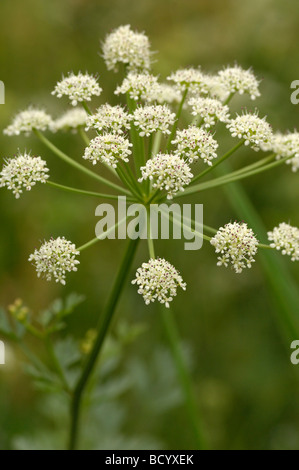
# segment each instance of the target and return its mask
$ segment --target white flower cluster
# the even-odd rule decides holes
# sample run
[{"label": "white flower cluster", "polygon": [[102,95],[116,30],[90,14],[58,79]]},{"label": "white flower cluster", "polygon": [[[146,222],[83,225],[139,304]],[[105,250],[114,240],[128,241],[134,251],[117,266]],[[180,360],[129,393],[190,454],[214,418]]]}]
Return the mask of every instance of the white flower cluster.
[{"label": "white flower cluster", "polygon": [[268,239],[272,242],[270,245],[271,247],[281,251],[283,255],[291,256],[292,261],[299,261],[299,229],[288,224],[283,222],[279,224],[279,226],[274,228],[272,232],[268,232]]},{"label": "white flower cluster", "polygon": [[138,288],[138,293],[142,295],[147,306],[148,305],[156,300],[162,304],[169,309],[169,304],[177,294],[177,288],[180,287],[184,290],[186,290],[186,284],[177,270],[167,260],[158,258],[156,259],[151,258],[147,263],[143,263],[141,267],[137,269],[136,277],[132,282],[132,284],[137,284]]},{"label": "white flower cluster", "polygon": [[169,127],[174,124],[176,116],[174,112],[173,114],[170,109],[167,105],[155,105],[151,106],[138,107],[133,114],[133,119],[134,125],[138,128],[140,136],[150,136],[150,134],[155,132],[160,131],[164,134],[170,134]]},{"label": "white flower cluster", "polygon": [[274,134],[273,138],[272,151],[276,154],[278,159],[287,157],[291,158],[285,162],[292,165],[292,171],[296,172],[299,168],[299,132],[292,132],[294,133],[289,133],[285,135],[278,133]]},{"label": "white flower cluster", "polygon": [[102,46],[103,56],[108,70],[118,71],[118,64],[123,64],[128,67],[128,71],[141,70],[149,70],[151,61],[149,56],[151,56],[149,39],[145,34],[132,31],[130,25],[124,25],[116,29],[110,34],[106,38]]},{"label": "white flower cluster", "polygon": [[50,176],[46,173],[50,170],[46,167],[46,162],[39,157],[32,157],[26,153],[24,153],[14,158],[6,160],[6,162],[0,174],[0,187],[6,187],[11,190],[17,199],[19,198],[24,189],[28,191],[38,182],[45,183]]},{"label": "white flower cluster", "polygon": [[29,261],[35,266],[38,277],[44,276],[47,281],[51,281],[52,277],[58,282],[64,285],[66,284],[65,278],[66,276],[66,272],[77,271],[77,265],[81,263],[75,257],[81,253],[76,248],[75,244],[73,244],[64,237],[59,237],[56,239],[51,239],[42,245],[39,250],[36,249],[29,257]]},{"label": "white flower cluster", "polygon": [[56,84],[53,92],[52,90],[52,95],[57,95],[58,99],[64,96],[68,96],[73,106],[77,106],[78,102],[90,101],[92,96],[98,96],[102,93],[102,88],[98,84],[96,78],[88,74],[83,74],[80,72],[76,75],[71,73],[65,78]]},{"label": "white flower cluster", "polygon": [[195,160],[202,159],[206,163],[211,166],[212,164],[212,159],[217,157],[216,151],[218,147],[218,144],[211,134],[206,131],[195,126],[190,126],[186,129],[177,131],[176,135],[176,139],[172,141],[172,145],[178,145],[174,153],[182,158],[188,159],[188,162],[191,163]]},{"label": "white flower cluster", "polygon": [[233,223],[229,223],[219,229],[215,236],[211,239],[210,243],[215,247],[215,252],[220,254],[217,265],[219,266],[224,265],[226,268],[230,262],[236,273],[241,273],[243,269],[247,267],[250,268],[252,263],[255,261],[254,258],[258,248],[258,241],[253,233],[252,229],[248,228],[246,223],[239,223],[235,222]]},{"label": "white flower cluster", "polygon": [[193,177],[193,175],[188,165],[177,155],[158,153],[146,162],[145,166],[141,168],[142,177],[137,181],[141,182],[147,179],[153,181],[153,187],[162,190],[166,190],[167,194],[167,199],[172,199],[174,194],[178,191],[184,191],[184,186],[188,185]]},{"label": "white flower cluster", "polygon": [[237,117],[229,122],[227,126],[233,137],[237,137],[240,139],[244,139],[246,146],[250,145],[252,149],[256,151],[260,150],[266,151],[271,149],[272,145],[272,140],[273,136],[271,126],[267,122],[265,118],[259,118],[257,114],[245,113],[241,115],[237,115]]},{"label": "white flower cluster", "polygon": [[194,97],[196,98],[192,98],[188,101],[188,105],[192,107],[192,115],[199,116],[203,119],[205,127],[208,128],[215,125],[217,120],[228,123],[229,119],[229,106],[225,105],[220,101],[216,99],[210,98]]},{"label": "white flower cluster", "polygon": [[98,136],[91,140],[89,146],[85,150],[83,158],[86,160],[90,160],[94,165],[98,162],[104,163],[114,168],[116,168],[119,161],[120,160],[127,162],[129,161],[128,156],[132,153],[130,149],[132,146],[128,139],[124,138],[122,135],[110,133],[107,133],[102,135]]},{"label": "white flower cluster", "polygon": [[219,75],[206,75],[205,80],[209,96],[215,99],[217,99],[223,103],[224,102],[229,98],[230,93],[225,86],[221,83]]},{"label": "white flower cluster", "polygon": [[128,93],[131,99],[138,101],[142,100],[147,102],[151,102],[156,100],[159,95],[160,91],[160,86],[158,82],[158,78],[148,73],[139,73],[139,74],[131,72],[123,81],[121,85],[117,87],[114,93],[117,95],[124,94]]},{"label": "white flower cluster", "polygon": [[187,89],[191,91],[191,92],[195,92],[208,93],[208,87],[206,81],[206,76],[198,69],[191,68],[182,69],[178,70],[170,75],[167,79],[174,82],[179,90],[183,92]]},{"label": "white flower cluster", "polygon": [[132,118],[120,105],[112,106],[108,104],[104,104],[98,108],[96,113],[87,117],[86,124],[86,130],[92,128],[99,132],[103,130],[114,133],[122,133],[124,129],[130,129],[130,122]]},{"label": "white flower cluster", "polygon": [[44,131],[52,127],[53,123],[52,118],[43,110],[31,107],[26,110],[22,111],[15,116],[11,125],[4,129],[3,133],[9,136],[19,135],[22,133],[29,136],[33,129]]},{"label": "white flower cluster", "polygon": [[87,114],[85,110],[81,108],[73,108],[66,112],[61,116],[54,121],[52,127],[52,131],[61,131],[59,130],[70,131],[68,130],[76,131],[80,127],[85,126],[87,118]]},{"label": "white flower cluster", "polygon": [[219,76],[220,82],[226,90],[230,93],[234,93],[238,92],[241,95],[245,93],[249,94],[252,100],[254,100],[260,96],[259,88],[259,82],[251,71],[242,69],[241,67],[236,65],[237,66],[227,68],[219,72]]},{"label": "white flower cluster", "polygon": [[169,103],[167,104],[180,103],[182,99],[182,95],[181,92],[171,85],[163,83],[161,83],[160,82],[158,91],[156,95],[155,100],[160,104]]}]

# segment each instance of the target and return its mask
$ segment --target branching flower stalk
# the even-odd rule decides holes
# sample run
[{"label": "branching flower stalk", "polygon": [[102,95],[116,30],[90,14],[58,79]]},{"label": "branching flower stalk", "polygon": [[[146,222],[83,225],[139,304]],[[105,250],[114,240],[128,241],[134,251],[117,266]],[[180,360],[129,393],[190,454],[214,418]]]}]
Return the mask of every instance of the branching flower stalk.
[{"label": "branching flower stalk", "polygon": [[[176,295],[186,290],[187,286],[178,270],[167,259],[156,257],[152,236],[150,212],[152,206],[199,193],[203,191],[251,177],[287,163],[295,172],[299,167],[299,133],[274,134],[266,118],[246,111],[231,117],[229,105],[235,94],[248,95],[253,101],[260,96],[259,83],[251,70],[244,70],[239,66],[227,67],[214,75],[204,73],[200,68],[180,69],[170,74],[165,84],[150,72],[152,54],[149,41],[145,34],[135,32],[127,25],[118,28],[107,36],[102,46],[103,57],[108,69],[116,71],[121,66],[125,72],[122,83],[114,90],[121,103],[116,106],[101,102],[94,109],[90,103],[95,97],[99,101],[102,90],[97,77],[87,74],[69,74],[57,83],[52,94],[62,99],[67,98],[72,108],[55,120],[42,109],[31,107],[18,113],[3,133],[9,136],[34,134],[53,155],[98,183],[99,191],[67,186],[60,182],[52,181],[48,164],[43,157],[24,152],[5,160],[0,176],[0,186],[11,190],[17,199],[40,183],[56,189],[90,197],[117,200],[121,196],[126,196],[127,203],[139,203],[147,213],[147,238],[149,257],[137,270],[132,283],[147,305],[155,302],[161,305],[161,314],[178,373],[190,422],[197,448],[206,448],[202,422],[180,346],[178,331],[170,307]],[[259,235],[248,225],[249,221],[239,222],[230,220],[218,229],[202,224],[200,231],[192,219],[183,221],[163,210],[162,215],[178,227],[202,239],[217,253],[217,265],[231,268],[237,274],[251,267],[259,250],[266,250],[269,257],[275,249],[295,262],[299,259],[299,229],[283,222],[268,232],[268,244],[258,242]],[[96,336],[74,388],[70,389],[48,341],[47,346],[57,373],[71,396],[71,420],[69,449],[79,448],[78,438],[82,399],[102,349],[119,299],[132,266],[138,240],[130,240],[104,310],[100,317]],[[78,247],[63,236],[46,241],[28,257],[36,269],[39,277],[65,285],[69,273],[76,272],[79,266],[78,256],[127,222],[127,216],[101,235]],[[70,156],[55,145],[56,132],[72,132],[80,135],[85,148]],[[235,160],[245,146],[251,148],[253,155],[246,165],[213,177],[216,167],[225,168],[225,162],[234,155]],[[221,132],[225,132],[233,138],[232,147],[221,157],[217,156]],[[101,170],[104,166],[109,169],[112,179],[101,176]],[[52,132],[52,139],[47,137],[44,132]],[[105,186],[114,193],[105,193]],[[197,182],[208,175],[210,179]],[[27,329],[35,330],[28,322]],[[182,129],[182,121],[188,124]]]}]

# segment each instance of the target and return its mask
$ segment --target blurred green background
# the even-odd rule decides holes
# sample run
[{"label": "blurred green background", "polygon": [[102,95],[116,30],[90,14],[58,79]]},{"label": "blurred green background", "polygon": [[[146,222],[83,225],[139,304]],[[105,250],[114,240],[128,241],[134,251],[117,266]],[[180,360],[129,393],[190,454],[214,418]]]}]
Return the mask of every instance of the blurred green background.
[{"label": "blurred green background", "polygon": [[[113,92],[120,77],[107,71],[100,55],[100,43],[111,30],[122,24],[131,24],[133,28],[146,32],[156,53],[153,71],[164,79],[171,71],[184,66],[201,65],[204,71],[213,72],[236,61],[246,69],[251,66],[260,80],[262,96],[256,103],[261,115],[266,115],[274,130],[292,130],[298,126],[299,107],[290,103],[290,83],[299,78],[298,47],[299,16],[297,0],[183,0],[13,0],[1,0],[0,55],[0,78],[6,85],[6,104],[0,106],[0,129],[6,127],[15,113],[31,104],[42,106],[55,116],[67,109],[67,102],[51,96],[54,85],[68,71],[98,73],[104,95],[92,102],[95,106],[104,101],[117,102]],[[241,275],[235,275],[233,271],[217,268],[214,251],[207,244],[198,252],[184,251],[182,241],[157,243],[157,252],[179,268],[188,286],[187,292],[178,296],[174,303],[174,310],[182,337],[189,353],[196,398],[202,414],[210,447],[225,449],[299,448],[299,368],[289,362],[290,351],[284,344],[275,313],[276,309],[259,263]],[[79,274],[70,276],[66,288],[39,280],[26,258],[42,240],[62,234],[79,245],[94,237],[94,211],[98,201],[57,191],[48,187],[40,187],[16,201],[9,191],[2,189],[0,193],[1,217],[0,246],[0,305],[5,307],[19,296],[37,314],[56,297],[75,291],[86,296],[86,300],[69,320],[69,328],[78,339],[94,324],[103,305],[124,248],[122,241],[104,241],[82,254]],[[146,331],[123,354],[121,371],[129,370],[139,385],[117,397],[103,412],[107,419],[121,415],[115,426],[121,434],[127,436],[149,435],[150,443],[113,441],[116,447],[159,447],[169,449],[192,449],[194,442],[180,397],[174,398],[172,406],[167,406],[176,378],[167,381],[168,359],[159,315],[154,306],[146,308],[129,281],[116,315],[131,324],[137,322],[147,325]],[[49,418],[44,418],[45,407],[22,368],[22,355],[11,345],[7,350],[7,365],[0,368],[0,449],[11,449],[19,436],[35,436]],[[285,166],[246,181],[244,185],[268,229],[283,220],[299,227],[298,203],[299,197],[298,176]],[[11,157],[20,147],[46,158],[54,182],[96,190],[96,185],[62,164],[34,138],[9,138],[1,134],[1,158]],[[217,227],[237,217],[220,188],[201,195],[206,223]],[[78,136],[58,134],[54,137],[56,144],[78,158],[84,148]],[[299,283],[299,266],[285,259],[295,282]],[[140,246],[134,268],[148,257],[146,245]],[[233,107],[238,111],[241,106],[256,107],[247,98],[235,99]],[[242,162],[258,158],[254,153],[238,154]],[[48,423],[54,434],[62,424]],[[221,149],[229,148],[233,142],[224,140]]]}]

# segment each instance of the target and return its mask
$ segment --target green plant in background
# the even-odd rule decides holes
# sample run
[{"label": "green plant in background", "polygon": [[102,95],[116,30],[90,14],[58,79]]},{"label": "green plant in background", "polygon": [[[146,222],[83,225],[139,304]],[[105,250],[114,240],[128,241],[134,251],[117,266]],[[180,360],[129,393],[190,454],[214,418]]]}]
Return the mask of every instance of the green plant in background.
[{"label": "green plant in background", "polygon": [[[205,74],[199,68],[180,69],[170,75],[167,83],[162,83],[150,73],[152,55],[148,38],[142,33],[134,33],[129,26],[122,26],[107,36],[102,47],[104,60],[109,70],[123,69],[123,82],[115,90],[115,95],[126,95],[126,106],[103,104],[94,112],[88,107],[92,97],[101,95],[102,90],[96,78],[86,73],[70,74],[59,82],[52,93],[59,98],[67,96],[74,108],[55,121],[43,110],[32,107],[18,114],[3,133],[11,136],[35,134],[57,157],[110,189],[113,193],[95,192],[66,186],[51,180],[46,162],[42,158],[23,152],[5,162],[0,177],[0,185],[13,191],[16,198],[39,182],[62,190],[102,199],[117,200],[119,196],[125,196],[127,203],[139,203],[147,213],[147,237],[149,260],[139,267],[133,280],[147,305],[158,300],[163,322],[180,382],[188,415],[198,448],[207,448],[204,429],[196,402],[173,314],[170,305],[180,288],[184,291],[187,286],[177,269],[168,261],[156,255],[152,231],[150,213],[152,205],[161,204],[161,215],[168,221],[169,211],[166,204],[170,201],[200,193],[209,189],[230,184],[287,163],[296,171],[299,166],[299,133],[274,134],[266,119],[259,117],[258,112],[243,111],[235,117],[230,116],[229,103],[235,94],[248,94],[253,101],[260,96],[258,81],[250,70],[244,70],[238,66],[228,67],[214,75]],[[11,308],[18,330],[12,337],[21,341],[21,332],[27,331],[45,343],[51,362],[50,370],[39,364],[33,356],[29,371],[39,383],[46,384],[48,390],[58,387],[70,403],[69,449],[78,447],[79,418],[82,401],[95,373],[97,360],[103,356],[103,348],[115,309],[133,262],[138,243],[138,237],[129,241],[104,310],[100,315],[96,331],[89,333],[82,346],[87,358],[81,359],[73,343],[64,342],[58,355],[53,346],[52,335],[63,327],[63,318],[70,313],[78,299],[72,299],[69,306],[41,316],[39,329],[31,322],[26,309],[19,302]],[[190,236],[202,238],[213,246],[217,254],[217,265],[232,268],[237,274],[251,267],[259,250],[266,250],[263,262],[277,297],[281,300],[280,319],[291,333],[299,331],[297,318],[293,317],[296,294],[288,301],[287,287],[279,281],[280,273],[271,274],[271,265],[276,266],[270,251],[279,250],[294,261],[299,259],[299,230],[284,222],[267,233],[269,243],[260,243],[258,238],[264,238],[263,229],[259,230],[255,210],[236,186],[228,186],[236,196],[232,202],[246,222],[229,222],[217,230],[204,224],[199,228],[192,216],[183,222],[173,213],[170,217],[173,223]],[[85,250],[115,231],[128,221],[126,216],[104,233],[78,248],[63,236],[46,241],[28,257],[40,277],[66,284],[66,273],[78,270],[78,256]],[[54,132],[62,130],[78,132],[86,146],[83,158],[93,165],[103,164],[110,171],[111,179],[105,178],[68,155],[43,134],[47,130]],[[234,171],[229,170],[226,160],[244,146],[251,147],[254,152],[265,152],[266,156]],[[224,130],[239,141],[223,155],[218,157],[218,137]],[[213,171],[216,176],[200,182]],[[91,140],[86,131],[94,132]],[[219,173],[221,167],[227,171]],[[65,373],[70,366],[70,374]]]}]

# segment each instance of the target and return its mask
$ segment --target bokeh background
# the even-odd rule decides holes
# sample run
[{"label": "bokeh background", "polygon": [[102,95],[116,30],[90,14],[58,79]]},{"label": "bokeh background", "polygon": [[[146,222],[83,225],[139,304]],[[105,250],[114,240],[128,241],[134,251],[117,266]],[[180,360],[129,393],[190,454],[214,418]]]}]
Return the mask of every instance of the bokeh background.
[{"label": "bokeh background", "polygon": [[[256,103],[261,115],[267,115],[274,130],[292,130],[298,126],[299,107],[290,103],[290,83],[299,78],[298,47],[299,16],[297,0],[138,0],[1,0],[0,55],[0,78],[6,85],[6,104],[0,106],[0,129],[6,127],[15,113],[31,104],[43,106],[55,117],[67,109],[67,102],[50,96],[56,81],[69,71],[97,73],[104,92],[94,105],[107,100],[117,103],[113,93],[120,75],[108,73],[100,54],[100,43],[111,30],[122,24],[131,24],[133,28],[146,32],[156,53],[153,71],[165,79],[170,72],[180,67],[201,65],[204,71],[214,72],[236,61],[245,68],[251,67],[260,79],[262,96]],[[182,241],[157,243],[157,252],[179,268],[189,288],[174,301],[174,311],[189,359],[196,398],[210,447],[217,449],[299,449],[299,366],[290,364],[290,353],[276,318],[276,305],[259,262],[251,269],[241,275],[217,267],[214,252],[209,245],[195,253],[184,251]],[[68,320],[69,329],[78,340],[94,325],[103,305],[124,248],[122,241],[104,241],[82,254],[79,274],[70,276],[66,288],[38,280],[27,258],[41,240],[62,234],[79,245],[94,237],[94,211],[98,201],[60,192],[48,187],[39,187],[17,201],[3,188],[0,193],[1,219],[0,244],[0,305],[4,308],[19,296],[37,314],[57,297],[64,297],[71,292],[83,293],[87,298]],[[154,306],[146,308],[129,280],[116,316],[131,325],[143,323],[145,330],[131,345],[123,349],[119,367],[114,373],[131,383],[104,405],[98,407],[98,425],[86,420],[86,426],[98,433],[98,445],[113,448],[138,448],[191,449],[194,443],[171,364],[158,313]],[[30,380],[23,372],[23,356],[15,346],[7,344],[7,365],[0,368],[0,448],[51,446],[46,433],[59,436],[59,429],[67,424],[67,420],[51,418],[59,409],[59,404],[45,402],[42,394],[35,391]],[[249,180],[243,185],[269,230],[283,220],[299,227],[298,203],[299,197],[298,175],[285,166]],[[47,159],[53,180],[68,185],[96,189],[96,185],[62,164],[34,138],[9,138],[1,134],[1,159],[14,155],[18,148],[31,150]],[[205,223],[217,227],[237,217],[221,188],[204,193],[197,202],[203,202]],[[84,148],[78,136],[60,134],[54,137],[56,143],[78,158]],[[285,259],[288,270],[298,286],[299,266]],[[234,100],[233,108],[254,107],[247,98]],[[148,256],[146,246],[140,246],[134,267]],[[243,163],[258,156],[243,152],[238,157]],[[233,143],[224,136],[222,145],[224,150]],[[43,444],[38,443],[37,435],[44,438]],[[101,433],[104,425],[105,438]]]}]

